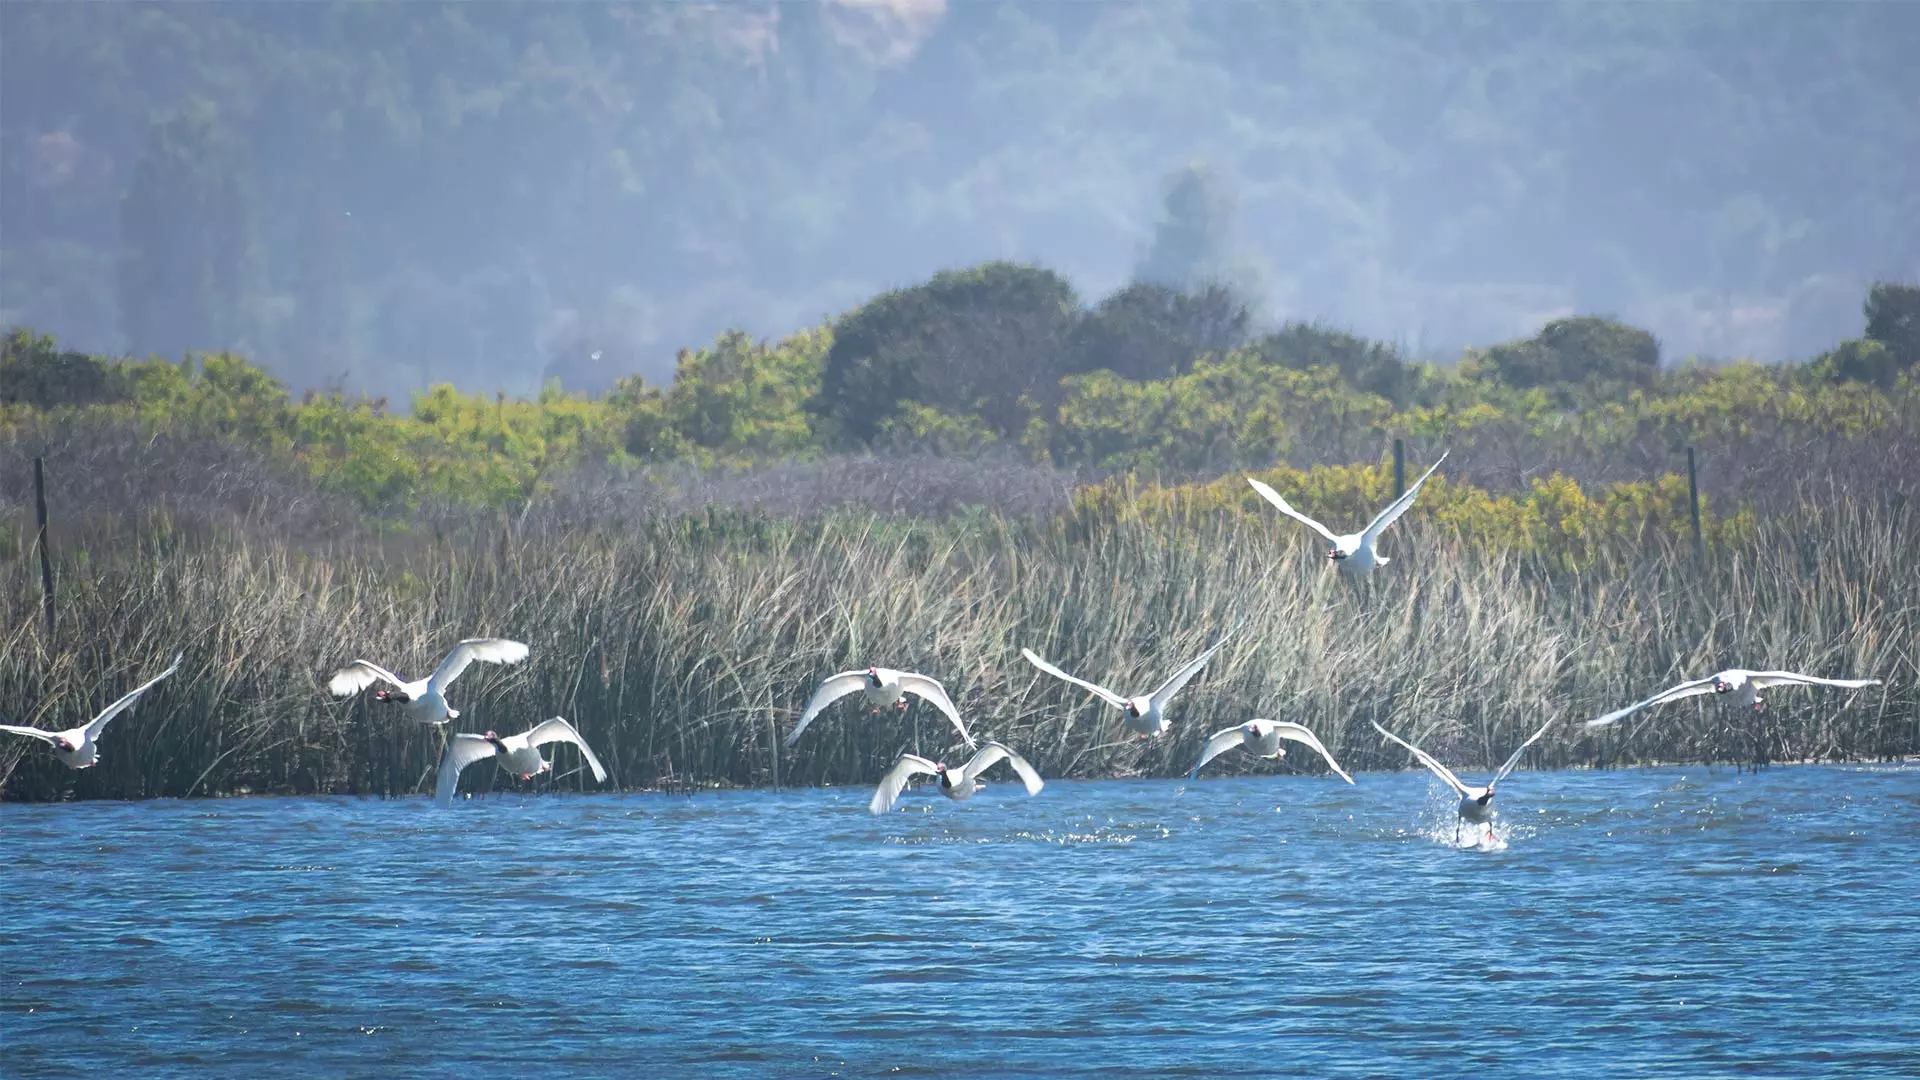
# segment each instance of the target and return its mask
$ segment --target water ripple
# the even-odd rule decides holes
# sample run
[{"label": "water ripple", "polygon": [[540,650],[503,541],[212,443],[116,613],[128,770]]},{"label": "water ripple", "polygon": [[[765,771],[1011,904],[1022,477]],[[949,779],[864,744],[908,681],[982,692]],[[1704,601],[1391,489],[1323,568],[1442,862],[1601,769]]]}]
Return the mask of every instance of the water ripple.
[{"label": "water ripple", "polygon": [[723,792],[689,796],[493,796],[440,812],[422,800],[270,799],[0,807],[0,891],[16,910],[58,912],[43,927],[23,918],[0,930],[0,1033],[5,1075],[249,1076],[297,1070],[322,1075],[466,1074],[516,1068],[580,1076],[1141,1076],[1718,1075],[1890,1077],[1920,1076],[1920,967],[1909,959],[1920,936],[1920,769],[1875,767],[1518,774],[1505,784],[1494,839],[1454,826],[1451,797],[1423,774],[1363,774],[1357,788],[1303,777],[1049,784],[1038,798],[999,784],[964,806],[912,792],[901,814],[870,818],[862,791]]}]

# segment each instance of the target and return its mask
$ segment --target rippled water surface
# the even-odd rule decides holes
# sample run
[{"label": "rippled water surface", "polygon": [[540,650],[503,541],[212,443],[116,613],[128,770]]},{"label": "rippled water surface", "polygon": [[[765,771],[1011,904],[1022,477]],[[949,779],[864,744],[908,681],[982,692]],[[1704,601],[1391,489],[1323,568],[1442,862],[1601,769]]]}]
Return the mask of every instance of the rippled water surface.
[{"label": "rippled water surface", "polygon": [[1449,807],[1425,773],[1359,774],[1357,786],[1307,777],[1099,782],[1051,781],[1037,798],[1001,781],[966,805],[914,791],[885,819],[866,814],[867,790],[608,796],[492,796],[440,811],[424,800],[282,799],[0,807],[0,889],[10,914],[0,931],[0,1073],[10,1076],[553,1074],[686,1077],[872,1075],[1920,1076],[1920,767],[1517,773],[1501,790],[1503,821],[1496,843],[1454,846]]}]

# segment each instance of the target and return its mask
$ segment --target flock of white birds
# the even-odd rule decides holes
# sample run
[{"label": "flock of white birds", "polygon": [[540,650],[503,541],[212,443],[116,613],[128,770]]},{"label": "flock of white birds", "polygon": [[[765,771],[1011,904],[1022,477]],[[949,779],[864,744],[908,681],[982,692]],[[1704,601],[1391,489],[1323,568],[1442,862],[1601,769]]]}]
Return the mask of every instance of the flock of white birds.
[{"label": "flock of white birds", "polygon": [[[1026,758],[1001,742],[977,743],[941,682],[927,675],[879,667],[836,673],[818,687],[786,741],[791,748],[816,717],[832,703],[859,691],[872,711],[907,709],[907,694],[929,701],[950,721],[974,756],[958,768],[914,754],[902,754],[879,781],[868,807],[874,815],[888,814],[914,776],[934,776],[939,792],[956,801],[966,800],[986,785],[979,776],[1004,759],[1033,796],[1044,782]],[[349,697],[376,685],[373,700],[399,706],[411,720],[438,728],[462,715],[446,699],[447,688],[475,661],[515,665],[530,655],[528,645],[508,639],[479,638],[460,641],[427,678],[408,681],[372,661],[359,659],[332,674],[327,687],[335,697]],[[539,748],[552,742],[576,745],[598,783],[608,774],[582,736],[567,720],[556,715],[517,735],[457,733],[449,737],[439,760],[435,799],[451,805],[464,768],[489,758],[510,774],[528,781],[553,769]],[[1763,709],[1759,690],[1783,686],[1825,686],[1854,689],[1880,684],[1878,679],[1829,679],[1791,672],[1730,669],[1673,686],[1643,700],[1584,723],[1588,731],[1607,727],[1642,709],[1699,695],[1729,695],[1740,707]],[[1021,655],[1037,669],[1087,691],[1120,710],[1122,728],[1134,738],[1162,739],[1172,727],[1166,711],[1173,697],[1200,673],[1238,626],[1147,694],[1128,696],[1070,674],[1025,647]],[[1294,508],[1272,487],[1248,476],[1251,487],[1283,514],[1307,525],[1332,545],[1327,555],[1339,572],[1358,579],[1391,561],[1376,551],[1380,535],[1411,506],[1421,487],[1445,459],[1446,454],[1358,533],[1339,535]],[[1310,747],[1348,784],[1355,782],[1308,727],[1294,722],[1256,718],[1210,735],[1189,775],[1190,780],[1212,759],[1239,746],[1262,758],[1283,759],[1287,740]],[[1515,769],[1527,749],[1554,725],[1551,719],[1523,742],[1483,786],[1469,785],[1430,754],[1374,723],[1381,737],[1404,748],[1458,795],[1456,837],[1460,825],[1484,826],[1491,841],[1495,787]],[[83,770],[99,761],[99,740],[108,724],[179,667],[183,653],[165,671],[114,702],[85,725],[61,731],[0,724],[0,730],[44,741],[65,766]]]}]

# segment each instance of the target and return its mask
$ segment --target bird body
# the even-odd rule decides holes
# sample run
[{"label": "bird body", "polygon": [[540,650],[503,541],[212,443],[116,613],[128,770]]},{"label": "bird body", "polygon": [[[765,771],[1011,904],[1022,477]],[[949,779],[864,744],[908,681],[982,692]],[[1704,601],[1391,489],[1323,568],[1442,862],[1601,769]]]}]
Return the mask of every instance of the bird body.
[{"label": "bird body", "polygon": [[907,783],[914,775],[930,775],[938,777],[938,788],[942,794],[957,802],[969,799],[987,785],[978,779],[982,773],[1002,760],[1006,760],[1023,782],[1029,795],[1037,795],[1044,785],[1043,780],[1026,760],[1004,744],[989,739],[965,765],[956,769],[914,754],[902,754],[878,784],[868,807],[872,814],[881,815],[890,811]]},{"label": "bird body", "polygon": [[1237,746],[1243,746],[1257,757],[1276,759],[1285,758],[1286,752],[1282,742],[1293,741],[1308,745],[1320,754],[1333,772],[1352,785],[1353,779],[1340,766],[1333,756],[1309,729],[1297,723],[1257,718],[1243,724],[1214,733],[1207,741],[1190,775],[1190,780],[1197,776],[1200,769],[1212,759]]},{"label": "bird body", "polygon": [[[1517,748],[1484,786],[1468,785],[1443,764],[1416,746],[1392,734],[1375,722],[1373,726],[1384,737],[1410,751],[1416,759],[1455,791],[1460,798],[1456,808],[1459,820],[1487,827],[1487,840],[1494,839],[1491,823],[1493,816],[1492,802],[1497,784],[1513,771],[1526,750],[1552,726],[1555,721],[1550,719]],[[1456,842],[1458,838],[1458,826],[1456,826]]]},{"label": "bird body", "polygon": [[115,717],[133,706],[147,690],[176,671],[184,655],[180,652],[166,670],[115,701],[86,724],[61,731],[51,731],[19,725],[0,725],[0,731],[38,739],[52,747],[56,759],[71,769],[83,769],[95,765],[99,759],[99,740],[107,726]]},{"label": "bird body", "polygon": [[1336,536],[1324,525],[1294,508],[1272,487],[1250,476],[1246,478],[1255,491],[1282,513],[1308,526],[1330,543],[1329,558],[1340,572],[1350,577],[1363,578],[1377,568],[1387,565],[1391,560],[1377,551],[1378,537],[1411,506],[1420,488],[1445,459],[1450,451],[1442,454],[1416,482],[1377,515],[1361,532]]},{"label": "bird body", "polygon": [[1164,713],[1173,696],[1203,669],[1214,655],[1237,631],[1237,627],[1177,671],[1150,695],[1125,696],[1067,673],[1027,648],[1022,649],[1023,657],[1042,671],[1087,690],[1121,710],[1123,728],[1139,737],[1163,737],[1172,725]]},{"label": "bird body", "polygon": [[491,730],[483,734],[460,733],[452,736],[442,754],[436,782],[436,802],[450,806],[461,773],[469,764],[492,757],[502,769],[524,780],[552,771],[552,764],[540,753],[539,746],[555,742],[566,742],[576,746],[598,782],[605,782],[607,772],[584,739],[568,721],[557,716],[544,721],[521,734],[501,737]]},{"label": "bird body", "polygon": [[452,708],[445,697],[446,688],[474,661],[514,665],[525,659],[530,651],[525,644],[505,639],[465,639],[458,643],[428,678],[408,681],[372,661],[358,659],[334,673],[327,686],[336,697],[350,696],[377,682],[387,683],[392,689],[376,689],[374,696],[378,702],[401,705],[404,713],[416,722],[438,726],[460,717],[459,710]]},{"label": "bird body", "polygon": [[861,692],[866,703],[876,712],[890,706],[903,711],[906,707],[906,695],[911,694],[932,703],[948,718],[969,748],[977,745],[967,729],[951,699],[940,682],[923,674],[869,666],[865,671],[847,671],[831,676],[819,686],[787,740],[788,747],[796,745],[802,733],[819,713],[832,703],[855,692]]},{"label": "bird body", "polygon": [[1744,669],[1727,669],[1704,678],[1682,682],[1640,702],[1586,722],[1584,726],[1588,731],[1603,728],[1647,707],[1707,694],[1729,695],[1737,705],[1758,711],[1765,707],[1758,693],[1763,689],[1779,686],[1827,686],[1854,689],[1881,684],[1879,679],[1846,680],[1828,679],[1784,671],[1755,671]]}]

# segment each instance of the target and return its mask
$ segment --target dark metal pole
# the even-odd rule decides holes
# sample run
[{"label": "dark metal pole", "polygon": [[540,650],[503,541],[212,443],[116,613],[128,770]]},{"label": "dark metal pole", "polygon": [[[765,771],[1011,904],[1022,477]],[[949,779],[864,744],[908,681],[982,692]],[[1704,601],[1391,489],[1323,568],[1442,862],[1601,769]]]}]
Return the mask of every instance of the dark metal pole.
[{"label": "dark metal pole", "polygon": [[1689,504],[1692,530],[1696,554],[1703,554],[1704,547],[1697,479],[1694,447],[1688,446],[1686,450],[1689,491]]},{"label": "dark metal pole", "polygon": [[1404,494],[1406,489],[1404,439],[1395,437],[1393,445],[1393,462],[1394,494],[1395,500]]},{"label": "dark metal pole", "polygon": [[35,500],[37,523],[37,545],[39,552],[42,575],[44,614],[50,646],[55,626],[55,606],[52,570],[48,538],[48,517],[43,470],[43,459],[37,455],[33,460]]}]

